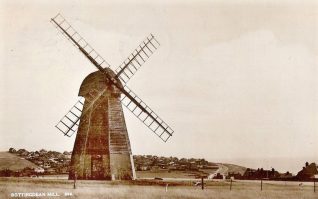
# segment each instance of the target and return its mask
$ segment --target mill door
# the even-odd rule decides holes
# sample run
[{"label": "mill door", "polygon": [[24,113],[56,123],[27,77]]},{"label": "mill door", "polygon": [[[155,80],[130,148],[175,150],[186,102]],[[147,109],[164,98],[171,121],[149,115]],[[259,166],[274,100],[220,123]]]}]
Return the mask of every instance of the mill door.
[{"label": "mill door", "polygon": [[103,163],[102,159],[103,160],[101,155],[94,155],[96,156],[92,156],[91,163],[92,179],[103,179],[104,177],[104,172]]}]

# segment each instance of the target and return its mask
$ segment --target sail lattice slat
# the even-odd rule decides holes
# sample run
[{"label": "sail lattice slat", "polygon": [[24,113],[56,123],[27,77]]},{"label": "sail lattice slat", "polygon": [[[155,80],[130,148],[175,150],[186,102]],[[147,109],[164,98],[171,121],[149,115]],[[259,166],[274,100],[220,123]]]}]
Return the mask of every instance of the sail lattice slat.
[{"label": "sail lattice slat", "polygon": [[55,127],[60,131],[66,136],[70,137],[76,132],[79,125],[80,117],[82,113],[84,103],[85,99],[84,98],[80,98],[75,104],[67,113],[67,114],[63,116],[63,117],[58,123]]},{"label": "sail lattice slat", "polygon": [[147,105],[132,91],[126,86],[124,86],[125,91],[129,93],[129,95],[133,97],[133,99],[137,102],[135,102],[125,95],[121,95],[121,101],[123,105],[127,108],[141,121],[152,131],[160,138],[165,142],[170,138],[174,132],[153,110]]},{"label": "sail lattice slat", "polygon": [[92,48],[90,44],[88,44],[84,38],[69,24],[61,14],[57,15],[51,19],[51,21],[57,28],[72,44],[78,48],[80,48],[92,58],[97,64],[103,68],[107,68],[111,66],[101,57],[97,51]]},{"label": "sail lattice slat", "polygon": [[145,40],[141,42],[139,46],[134,50],[134,52],[129,55],[129,56],[115,71],[117,75],[124,84],[126,84],[137,71],[146,61],[154,52],[160,45],[158,41],[156,39],[151,33]]}]

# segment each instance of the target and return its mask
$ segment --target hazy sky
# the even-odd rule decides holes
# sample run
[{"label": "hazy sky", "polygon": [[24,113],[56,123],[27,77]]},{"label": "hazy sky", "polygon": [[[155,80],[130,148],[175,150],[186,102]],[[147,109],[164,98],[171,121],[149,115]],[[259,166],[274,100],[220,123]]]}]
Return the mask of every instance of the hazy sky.
[{"label": "hazy sky", "polygon": [[318,162],[318,69],[318,4],[313,1],[279,1],[259,1],[255,4],[248,1],[229,1],[225,4],[220,1],[155,1],[107,1],[36,1],[0,1],[0,150],[6,150],[11,147],[35,150],[43,148],[60,151],[72,150],[75,136],[71,138],[65,137],[55,129],[55,125],[77,100],[78,89],[85,76],[97,69],[55,29],[48,20],[60,12],[78,31],[115,69],[137,46],[149,33],[153,33],[161,44],[159,48],[130,81],[128,85],[160,116],[175,130],[174,136],[165,144],[128,111],[124,111],[132,147],[133,154],[151,154],[184,157],[202,157],[212,161],[225,161],[253,167],[275,168],[294,171],[301,168],[305,160]]}]

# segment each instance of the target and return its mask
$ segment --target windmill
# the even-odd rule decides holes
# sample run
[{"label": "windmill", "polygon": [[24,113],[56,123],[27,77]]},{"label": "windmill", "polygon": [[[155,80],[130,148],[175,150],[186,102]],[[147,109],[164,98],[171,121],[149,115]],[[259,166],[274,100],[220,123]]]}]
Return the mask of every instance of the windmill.
[{"label": "windmill", "polygon": [[115,71],[111,70],[110,66],[86,41],[65,19],[60,13],[50,20],[56,27],[74,46],[80,50],[84,55],[98,70],[88,75],[83,81],[79,91],[80,99],[75,104],[59,122],[56,126],[64,135],[70,137],[77,131],[76,137],[72,154],[69,176],[69,179],[89,179],[108,180],[125,179],[129,180],[135,178],[135,173],[130,143],[121,104],[125,106],[132,113],[163,141],[166,142],[174,132],[167,124],[126,85],[127,83],[140,67],[154,52],[160,45],[152,34],[145,39]]}]

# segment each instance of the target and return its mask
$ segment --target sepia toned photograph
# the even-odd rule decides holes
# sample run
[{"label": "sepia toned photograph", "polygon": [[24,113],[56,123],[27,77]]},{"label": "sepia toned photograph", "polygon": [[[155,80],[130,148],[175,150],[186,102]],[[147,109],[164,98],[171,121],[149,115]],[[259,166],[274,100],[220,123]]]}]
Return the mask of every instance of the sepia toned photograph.
[{"label": "sepia toned photograph", "polygon": [[243,0],[163,0],[159,1],[135,0],[86,1],[82,0],[57,1],[39,0],[0,0],[0,198],[9,199],[13,198],[126,199],[203,199],[207,198],[248,199],[318,199],[318,13],[318,2],[313,0],[261,0],[257,1]]}]

